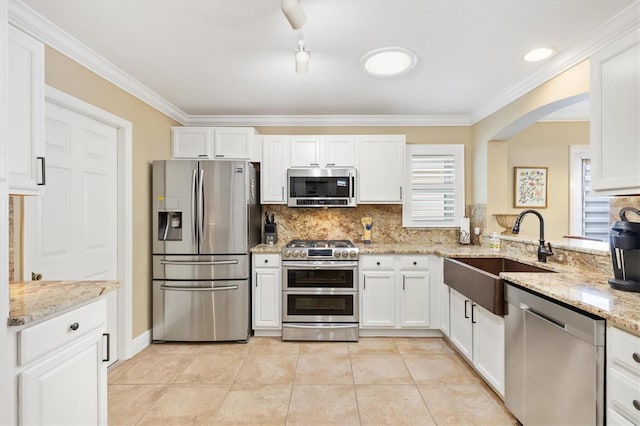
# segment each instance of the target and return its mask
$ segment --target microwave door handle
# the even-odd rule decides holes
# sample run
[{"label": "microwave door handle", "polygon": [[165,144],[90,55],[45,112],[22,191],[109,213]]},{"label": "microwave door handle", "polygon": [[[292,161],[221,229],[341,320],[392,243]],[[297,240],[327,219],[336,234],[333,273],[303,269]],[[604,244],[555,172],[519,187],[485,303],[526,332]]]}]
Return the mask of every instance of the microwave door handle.
[{"label": "microwave door handle", "polygon": [[198,228],[196,212],[197,210],[197,200],[198,196],[197,191],[197,168],[193,170],[192,179],[191,216],[191,227],[193,243],[198,247],[198,243],[197,228]]},{"label": "microwave door handle", "polygon": [[355,198],[355,176],[352,175],[351,178],[351,198]]}]

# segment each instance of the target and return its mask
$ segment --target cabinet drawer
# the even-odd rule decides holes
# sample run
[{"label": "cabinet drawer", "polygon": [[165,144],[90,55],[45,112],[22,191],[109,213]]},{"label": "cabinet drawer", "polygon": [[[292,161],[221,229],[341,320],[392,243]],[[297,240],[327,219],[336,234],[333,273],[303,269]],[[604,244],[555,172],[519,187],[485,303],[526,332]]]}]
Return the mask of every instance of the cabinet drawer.
[{"label": "cabinet drawer", "polygon": [[362,269],[394,269],[394,256],[386,255],[381,255],[379,256],[362,256],[360,261]]},{"label": "cabinet drawer", "polygon": [[400,256],[400,269],[410,269],[429,270],[429,256]]},{"label": "cabinet drawer", "polygon": [[610,408],[607,411],[607,425],[612,426],[636,426],[629,421],[624,417],[616,411]]},{"label": "cabinet drawer", "polygon": [[624,331],[612,327],[608,329],[610,334],[609,339],[609,344],[607,350],[610,360],[617,364],[629,369],[636,374],[640,376],[640,338]]},{"label": "cabinet drawer", "polygon": [[254,254],[254,267],[281,267],[280,260],[280,254]]},{"label": "cabinet drawer", "polygon": [[621,413],[630,420],[637,424],[640,424],[640,383],[639,379],[630,376],[617,369],[613,368],[609,370],[610,375],[609,382],[610,401],[613,407],[612,408]]},{"label": "cabinet drawer", "polygon": [[70,343],[77,339],[106,325],[106,299],[101,299],[97,301],[60,315],[33,326],[27,328],[19,332],[18,341],[18,361],[21,366],[45,354]]}]

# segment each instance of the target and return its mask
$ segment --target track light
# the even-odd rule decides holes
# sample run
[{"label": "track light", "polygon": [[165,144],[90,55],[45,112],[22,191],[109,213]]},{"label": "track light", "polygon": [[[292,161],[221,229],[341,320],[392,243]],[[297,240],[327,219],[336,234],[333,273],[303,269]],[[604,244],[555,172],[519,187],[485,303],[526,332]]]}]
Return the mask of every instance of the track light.
[{"label": "track light", "polygon": [[295,61],[296,73],[303,74],[308,72],[309,68],[310,52],[304,49],[304,40],[300,39],[298,42],[298,49],[295,53]]},{"label": "track light", "polygon": [[298,0],[282,0],[281,7],[284,14],[289,23],[293,29],[297,30],[301,28],[305,23],[307,18]]}]

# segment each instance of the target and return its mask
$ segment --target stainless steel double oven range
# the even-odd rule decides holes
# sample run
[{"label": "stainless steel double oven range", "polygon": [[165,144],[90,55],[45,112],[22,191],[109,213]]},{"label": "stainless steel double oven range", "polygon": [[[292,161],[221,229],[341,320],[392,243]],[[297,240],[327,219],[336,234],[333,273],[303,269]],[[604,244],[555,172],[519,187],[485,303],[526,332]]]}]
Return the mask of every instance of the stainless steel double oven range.
[{"label": "stainless steel double oven range", "polygon": [[338,240],[292,240],[283,250],[282,340],[348,341],[357,341],[359,332],[358,249],[350,241]]}]

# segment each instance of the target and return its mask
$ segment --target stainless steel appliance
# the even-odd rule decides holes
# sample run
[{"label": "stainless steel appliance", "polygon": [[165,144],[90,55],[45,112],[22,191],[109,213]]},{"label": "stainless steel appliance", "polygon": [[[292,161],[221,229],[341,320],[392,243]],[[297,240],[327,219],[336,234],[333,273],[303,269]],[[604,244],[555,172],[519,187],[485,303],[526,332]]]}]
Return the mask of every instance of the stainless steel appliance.
[{"label": "stainless steel appliance", "polygon": [[588,313],[569,308],[508,283],[505,288],[508,312],[505,318],[505,405],[523,425],[602,425],[604,421],[604,391],[605,321]]},{"label": "stainless steel appliance", "polygon": [[283,250],[282,340],[350,341],[357,341],[359,333],[358,250],[350,241],[336,240],[323,241],[311,240],[293,240]]},{"label": "stainless steel appliance", "polygon": [[356,169],[314,168],[304,168],[302,169],[291,169],[287,170],[288,188],[288,207],[356,207]]},{"label": "stainless steel appliance", "polygon": [[256,171],[250,163],[242,161],[204,161],[170,160],[153,162],[152,209],[153,295],[153,341],[204,341],[247,340],[250,334],[250,263],[249,248],[260,241],[261,215],[257,192],[258,184]]}]

